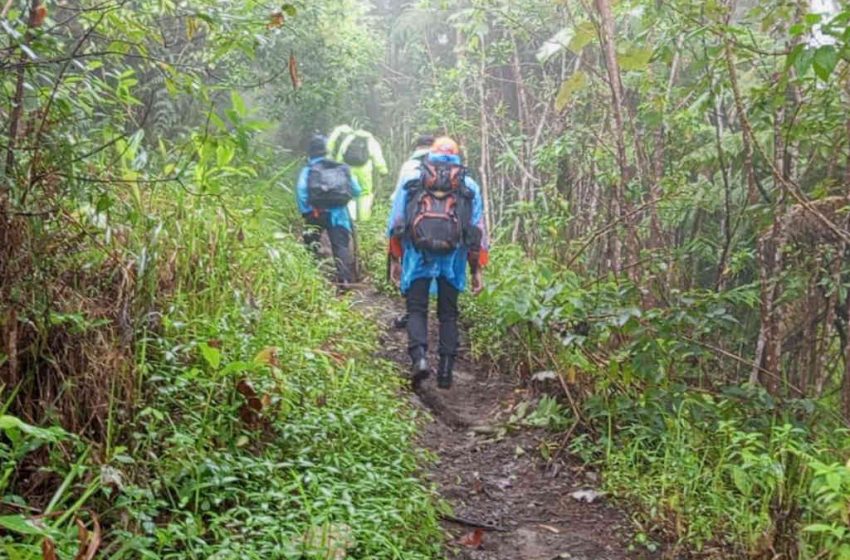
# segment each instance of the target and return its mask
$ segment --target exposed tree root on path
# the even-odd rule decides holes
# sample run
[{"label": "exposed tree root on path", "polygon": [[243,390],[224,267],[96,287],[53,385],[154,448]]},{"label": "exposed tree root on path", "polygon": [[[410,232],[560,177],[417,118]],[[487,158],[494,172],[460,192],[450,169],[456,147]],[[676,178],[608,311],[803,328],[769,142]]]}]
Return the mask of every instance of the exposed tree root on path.
[{"label": "exposed tree root on path", "polygon": [[[443,518],[448,538],[445,557],[454,560],[596,560],[649,559],[659,557],[642,550],[629,551],[630,523],[624,514],[599,499],[593,503],[579,502],[570,495],[577,490],[592,489],[599,478],[581,467],[564,462],[548,470],[539,450],[545,436],[541,432],[527,429],[505,429],[511,406],[524,398],[524,392],[516,388],[511,380],[491,377],[462,351],[457,364],[454,387],[448,391],[438,390],[432,376],[418,387],[412,400],[429,413],[431,420],[423,423],[419,443],[438,457],[425,475],[452,507],[452,514]],[[385,357],[398,363],[406,375],[408,370],[405,332],[391,328],[392,320],[403,312],[401,301],[364,288],[356,294],[357,305],[376,320],[383,329],[382,339]],[[436,333],[436,324],[429,331]]]}]

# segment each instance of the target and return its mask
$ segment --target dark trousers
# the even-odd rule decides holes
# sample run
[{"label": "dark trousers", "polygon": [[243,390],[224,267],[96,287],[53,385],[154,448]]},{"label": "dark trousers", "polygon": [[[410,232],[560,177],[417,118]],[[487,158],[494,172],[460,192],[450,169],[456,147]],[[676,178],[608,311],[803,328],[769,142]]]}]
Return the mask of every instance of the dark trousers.
[{"label": "dark trousers", "polygon": [[343,283],[353,283],[354,258],[350,248],[350,232],[344,227],[329,227],[328,222],[328,216],[323,214],[318,217],[311,216],[305,217],[306,225],[303,235],[304,242],[314,254],[318,256],[321,243],[321,235],[323,231],[327,230],[337,271],[337,281]]},{"label": "dark trousers", "polygon": [[[430,286],[432,281],[429,277],[413,281],[406,296],[407,310],[409,317],[407,325],[409,343],[408,348],[411,358],[416,361],[427,353],[428,345],[428,315]],[[439,355],[456,356],[459,341],[457,321],[458,317],[458,300],[459,292],[453,285],[440,277],[437,281],[438,289],[439,347]]]}]

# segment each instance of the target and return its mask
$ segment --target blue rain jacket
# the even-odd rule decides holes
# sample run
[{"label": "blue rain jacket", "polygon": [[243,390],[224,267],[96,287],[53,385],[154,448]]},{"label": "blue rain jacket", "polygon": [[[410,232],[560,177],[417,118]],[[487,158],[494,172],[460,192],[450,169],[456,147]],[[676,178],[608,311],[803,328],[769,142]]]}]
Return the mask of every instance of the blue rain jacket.
[{"label": "blue rain jacket", "polygon": [[[415,280],[426,278],[436,279],[442,277],[460,291],[464,291],[466,286],[466,275],[468,252],[467,247],[461,246],[448,255],[435,255],[423,252],[415,248],[411,240],[406,237],[402,239],[402,263],[401,292],[406,294]],[[478,226],[482,231],[482,249],[487,250],[487,238],[483,218],[483,204],[479,186],[474,180],[467,176],[464,183],[473,193],[472,224]],[[394,199],[388,223],[387,236],[391,237],[395,228],[404,223],[409,191],[402,189]],[[434,159],[440,158],[444,161],[460,164],[460,159],[456,156],[428,156]]]},{"label": "blue rain jacket", "polygon": [[[308,165],[301,170],[296,187],[296,195],[299,212],[303,215],[314,211],[313,207],[309,205],[308,198],[308,178],[310,167],[325,159],[324,157],[317,157],[308,160]],[[342,227],[350,231],[352,230],[352,225],[347,206],[343,206],[324,210],[329,216],[329,227]],[[359,197],[362,193],[361,186],[352,173],[351,177],[352,185],[352,191],[355,198]]]}]

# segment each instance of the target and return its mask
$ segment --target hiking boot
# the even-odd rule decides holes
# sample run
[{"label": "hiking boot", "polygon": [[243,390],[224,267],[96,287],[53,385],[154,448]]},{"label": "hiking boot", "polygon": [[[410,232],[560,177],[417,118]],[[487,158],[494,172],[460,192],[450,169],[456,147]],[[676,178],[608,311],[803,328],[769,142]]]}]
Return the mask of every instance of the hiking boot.
[{"label": "hiking boot", "polygon": [[453,373],[454,357],[447,355],[441,355],[439,366],[437,373],[437,386],[441,389],[447,389],[451,388],[453,379]]},{"label": "hiking boot", "polygon": [[430,369],[425,351],[416,352],[412,357],[413,364],[412,371],[412,382],[414,387],[416,387],[423,381],[429,377],[430,373]]}]

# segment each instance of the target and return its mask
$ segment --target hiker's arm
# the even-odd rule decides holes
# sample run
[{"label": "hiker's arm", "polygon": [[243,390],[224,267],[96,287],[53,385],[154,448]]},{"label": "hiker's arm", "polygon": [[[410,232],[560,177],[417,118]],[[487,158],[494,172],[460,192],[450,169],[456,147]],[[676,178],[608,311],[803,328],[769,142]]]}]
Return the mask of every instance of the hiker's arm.
[{"label": "hiker's arm", "polygon": [[349,170],[349,175],[351,183],[353,196],[356,198],[360,197],[362,194],[362,188],[357,179]]},{"label": "hiker's arm", "polygon": [[403,189],[400,189],[392,202],[392,206],[389,215],[386,232],[386,237],[391,238],[398,235],[400,230],[404,225],[405,210],[407,195],[407,191]]},{"label": "hiker's arm", "polygon": [[403,251],[400,232],[404,225],[404,213],[407,195],[406,191],[402,189],[397,194],[393,202],[388,221],[386,233],[389,240],[388,247],[388,254],[395,259],[401,259]]},{"label": "hiker's arm", "polygon": [[381,146],[375,138],[370,135],[368,141],[369,150],[370,156],[374,162],[375,168],[380,175],[388,175],[388,168],[382,152]]},{"label": "hiker's arm", "polygon": [[467,186],[473,193],[473,203],[471,225],[473,229],[474,239],[473,245],[469,247],[468,260],[469,266],[473,273],[477,273],[489,263],[489,242],[485,224],[484,215],[483,199],[478,184],[471,178],[466,179]]},{"label": "hiker's arm", "polygon": [[296,198],[299,212],[303,215],[312,212],[312,208],[308,202],[308,196],[307,181],[309,172],[309,168],[305,167],[301,172],[298,179],[296,187]]}]

